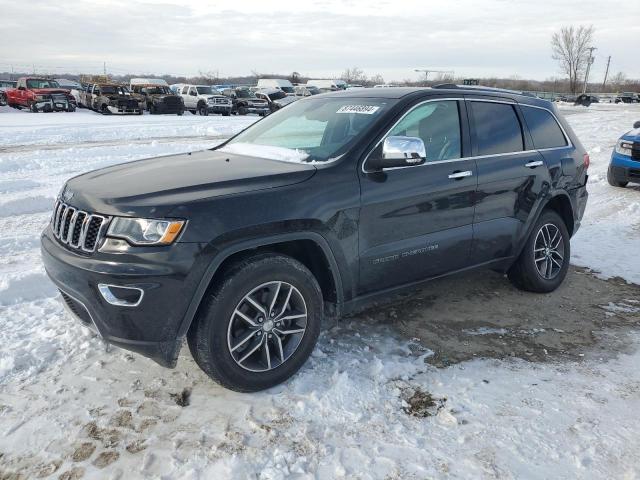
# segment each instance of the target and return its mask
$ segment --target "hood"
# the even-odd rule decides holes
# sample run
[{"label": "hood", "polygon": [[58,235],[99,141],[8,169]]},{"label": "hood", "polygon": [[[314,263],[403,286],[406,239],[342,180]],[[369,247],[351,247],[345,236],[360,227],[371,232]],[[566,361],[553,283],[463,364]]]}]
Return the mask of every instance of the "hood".
[{"label": "hood", "polygon": [[224,95],[217,95],[213,94],[215,95],[204,95],[204,96],[207,100],[210,99],[214,99],[221,98],[226,100],[231,101],[231,98]]},{"label": "hood", "polygon": [[193,153],[146,159],[113,166],[80,175],[68,181],[66,188],[73,195],[69,203],[74,206],[88,211],[110,215],[126,215],[146,217],[166,217],[173,210],[191,203],[219,196],[238,194],[253,191],[281,187],[305,181],[313,176],[316,170],[312,165],[269,160],[255,157],[207,150]]},{"label": "hood", "polygon": [[58,88],[36,88],[32,89],[29,89],[36,94],[40,95],[47,94],[68,94],[70,90]]},{"label": "hood", "polygon": [[640,141],[640,128],[636,128],[631,130],[625,134],[623,135],[622,139],[630,141]]}]

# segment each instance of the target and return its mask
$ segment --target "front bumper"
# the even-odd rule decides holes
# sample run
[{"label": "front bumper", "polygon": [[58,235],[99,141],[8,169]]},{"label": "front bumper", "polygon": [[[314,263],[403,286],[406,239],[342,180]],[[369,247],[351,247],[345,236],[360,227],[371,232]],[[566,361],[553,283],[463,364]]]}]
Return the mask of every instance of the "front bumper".
[{"label": "front bumper", "polygon": [[134,107],[123,105],[120,106],[108,105],[107,108],[112,114],[139,114],[142,108],[138,107]]},{"label": "front bumper", "polygon": [[154,113],[161,114],[176,114],[184,112],[184,105],[180,103],[173,105],[169,105],[163,102],[153,104],[154,108]]},{"label": "front bumper", "polygon": [[36,100],[33,104],[38,111],[43,111],[47,112],[54,111],[70,111],[75,110],[76,104],[72,102],[67,99],[45,99],[41,100]]},{"label": "front bumper", "polygon": [[622,155],[614,151],[612,155],[609,170],[614,179],[618,182],[627,182],[640,183],[640,159],[637,160],[629,156]]},{"label": "front bumper", "polygon": [[[67,308],[85,325],[96,330],[105,341],[125,349],[139,353],[166,367],[175,367],[182,342],[179,331],[207,263],[199,257],[203,246],[192,243],[177,243],[169,247],[139,248],[139,252],[105,253],[98,251],[91,255],[79,254],[63,246],[54,238],[49,225],[41,235],[41,253],[47,274],[60,290]],[[111,305],[99,291],[98,284],[106,284],[137,288],[145,291],[140,303],[136,307]]]},{"label": "front bumper", "polygon": [[207,104],[207,109],[209,113],[220,114],[230,114],[232,109],[232,105],[230,104]]}]

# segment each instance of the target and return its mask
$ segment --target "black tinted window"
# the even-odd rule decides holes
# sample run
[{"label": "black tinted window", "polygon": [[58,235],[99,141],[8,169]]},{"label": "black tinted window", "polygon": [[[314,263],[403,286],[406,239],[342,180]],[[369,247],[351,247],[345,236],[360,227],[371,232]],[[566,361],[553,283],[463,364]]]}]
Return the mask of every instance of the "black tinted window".
[{"label": "black tinted window", "polygon": [[503,153],[515,152],[523,150],[523,140],[520,122],[512,105],[500,103],[478,102],[470,102],[472,107],[476,135],[476,139],[478,146],[478,155],[487,155]]},{"label": "black tinted window", "polygon": [[566,146],[567,142],[565,137],[557,122],[551,113],[544,109],[522,106],[522,111],[527,125],[531,134],[535,148],[540,149]]}]

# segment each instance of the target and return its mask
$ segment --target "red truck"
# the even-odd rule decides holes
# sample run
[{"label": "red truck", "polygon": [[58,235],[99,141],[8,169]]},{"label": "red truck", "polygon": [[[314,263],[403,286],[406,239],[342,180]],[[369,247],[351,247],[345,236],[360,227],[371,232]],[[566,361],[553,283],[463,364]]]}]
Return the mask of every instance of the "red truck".
[{"label": "red truck", "polygon": [[23,77],[18,79],[15,89],[10,89],[5,92],[8,105],[16,109],[28,108],[34,112],[45,111],[43,112],[60,111],[74,112],[76,108],[76,103],[75,99],[68,90],[61,88],[55,80],[39,77]]}]

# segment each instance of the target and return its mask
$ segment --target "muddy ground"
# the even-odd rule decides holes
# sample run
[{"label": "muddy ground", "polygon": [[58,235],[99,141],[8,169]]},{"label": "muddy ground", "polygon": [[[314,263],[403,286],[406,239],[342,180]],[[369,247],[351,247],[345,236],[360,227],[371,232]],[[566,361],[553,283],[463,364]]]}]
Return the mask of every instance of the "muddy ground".
[{"label": "muddy ground", "polygon": [[628,341],[625,332],[640,325],[640,286],[616,278],[605,280],[599,278],[587,270],[571,267],[566,279],[559,289],[549,294],[537,294],[521,291],[512,286],[506,276],[490,271],[480,271],[433,281],[421,289],[403,295],[361,313],[357,316],[388,322],[404,336],[416,338],[425,347],[435,352],[428,362],[441,367],[478,357],[504,358],[510,356],[532,361],[589,358],[608,358],[625,349]]}]

